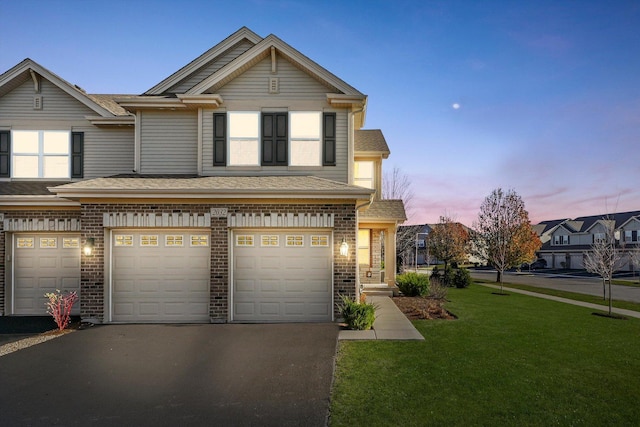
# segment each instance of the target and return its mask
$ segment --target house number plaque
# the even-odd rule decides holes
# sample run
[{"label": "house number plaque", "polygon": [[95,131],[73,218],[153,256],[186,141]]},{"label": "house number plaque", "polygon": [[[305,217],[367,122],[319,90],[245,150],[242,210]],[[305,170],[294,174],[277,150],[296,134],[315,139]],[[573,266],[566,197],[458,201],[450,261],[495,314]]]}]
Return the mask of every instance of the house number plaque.
[{"label": "house number plaque", "polygon": [[215,218],[222,218],[227,217],[228,212],[228,208],[211,208],[211,216]]}]

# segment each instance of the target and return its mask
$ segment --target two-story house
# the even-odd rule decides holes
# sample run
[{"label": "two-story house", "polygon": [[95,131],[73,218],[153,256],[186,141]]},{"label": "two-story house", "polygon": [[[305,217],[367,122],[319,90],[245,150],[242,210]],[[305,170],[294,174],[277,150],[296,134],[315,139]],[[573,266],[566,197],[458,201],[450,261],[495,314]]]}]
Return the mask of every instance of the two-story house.
[{"label": "two-story house", "polygon": [[622,270],[629,270],[638,269],[639,265],[634,266],[629,257],[629,251],[640,250],[640,211],[633,211],[603,215],[586,216],[578,218],[548,221],[542,222],[534,227],[543,244],[538,253],[538,257],[546,260],[548,268],[584,269],[584,262],[586,255],[591,249],[593,244],[599,239],[604,239],[608,229],[613,231],[622,256]]},{"label": "two-story house", "polygon": [[44,294],[56,289],[79,292],[77,315],[94,322],[322,322],[335,320],[341,295],[357,297],[362,280],[380,281],[380,248],[385,245],[386,283],[394,285],[396,226],[406,218],[402,201],[380,199],[382,161],[390,155],[387,143],[379,130],[363,130],[368,97],[273,35],[263,38],[243,27],[141,95],[91,95],[28,58],[0,75],[0,252],[0,313],[4,315],[44,315]]}]

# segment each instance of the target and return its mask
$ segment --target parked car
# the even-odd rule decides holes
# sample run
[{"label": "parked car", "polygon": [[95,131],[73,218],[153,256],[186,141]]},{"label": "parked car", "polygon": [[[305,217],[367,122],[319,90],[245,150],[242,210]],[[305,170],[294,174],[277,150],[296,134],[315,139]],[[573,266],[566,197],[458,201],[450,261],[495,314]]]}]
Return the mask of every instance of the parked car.
[{"label": "parked car", "polygon": [[547,266],[547,261],[544,259],[538,259],[530,264],[526,263],[525,263],[521,265],[521,269],[535,270],[536,269],[546,268]]}]

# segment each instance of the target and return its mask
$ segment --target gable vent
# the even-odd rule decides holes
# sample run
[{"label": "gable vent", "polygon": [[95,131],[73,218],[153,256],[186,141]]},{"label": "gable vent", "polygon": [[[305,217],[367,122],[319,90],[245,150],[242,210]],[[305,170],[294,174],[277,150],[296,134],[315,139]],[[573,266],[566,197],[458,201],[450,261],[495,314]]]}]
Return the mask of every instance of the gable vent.
[{"label": "gable vent", "polygon": [[33,109],[36,110],[42,110],[42,96],[40,95],[35,95],[33,99]]},{"label": "gable vent", "polygon": [[275,77],[271,77],[269,80],[269,93],[271,94],[275,94],[279,93],[279,78]]}]

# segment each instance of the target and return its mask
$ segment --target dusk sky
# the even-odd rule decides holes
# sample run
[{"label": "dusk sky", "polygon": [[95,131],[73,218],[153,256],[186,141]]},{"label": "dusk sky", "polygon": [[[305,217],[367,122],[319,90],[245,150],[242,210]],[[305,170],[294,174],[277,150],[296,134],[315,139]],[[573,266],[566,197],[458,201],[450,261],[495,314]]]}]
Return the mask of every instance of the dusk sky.
[{"label": "dusk sky", "polygon": [[0,0],[0,74],[28,57],[68,81],[92,93],[141,94],[244,25],[263,37],[272,33],[370,97],[365,128],[381,128],[392,150],[384,169],[400,168],[411,180],[415,197],[409,223],[434,223],[445,213],[471,226],[483,200],[494,188],[513,189],[523,197],[532,222],[640,209],[640,1],[419,1],[304,1],[300,0],[206,1],[66,1]]}]

